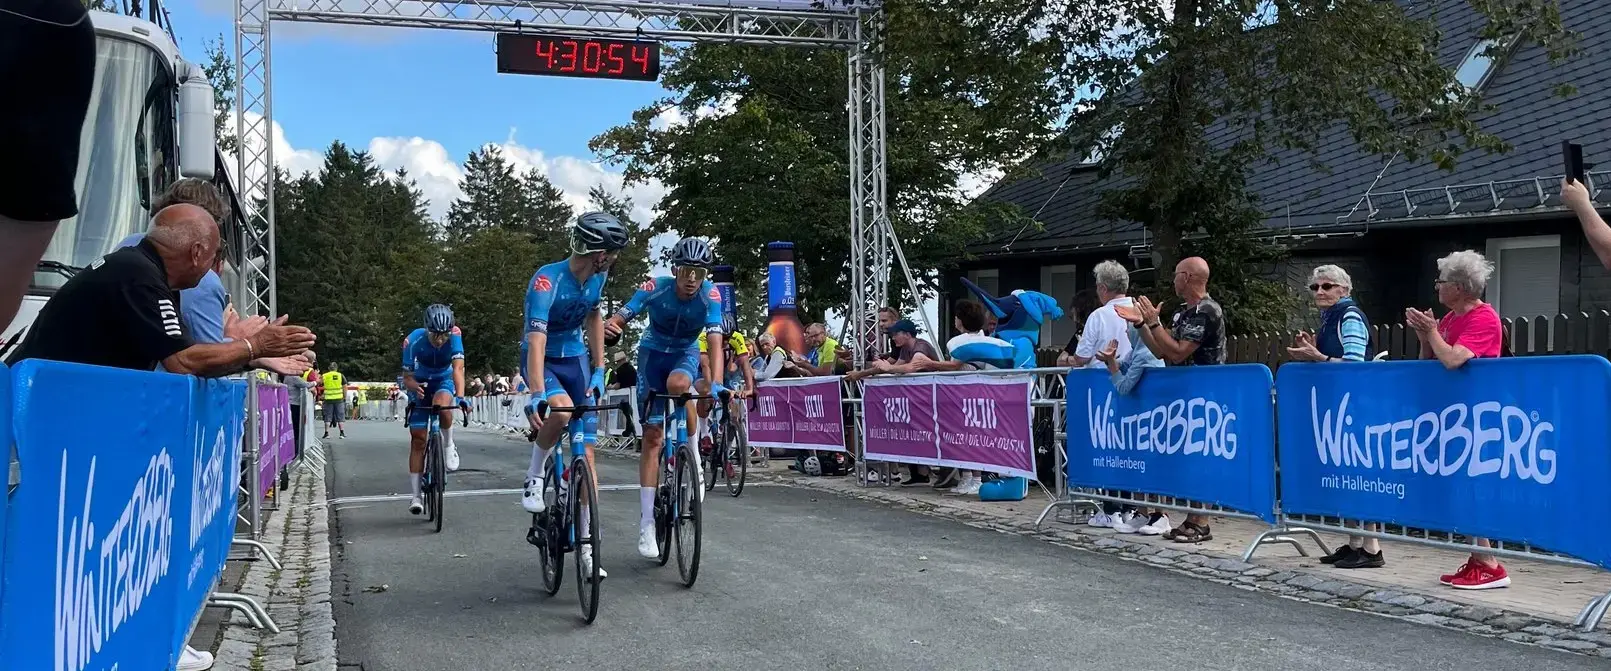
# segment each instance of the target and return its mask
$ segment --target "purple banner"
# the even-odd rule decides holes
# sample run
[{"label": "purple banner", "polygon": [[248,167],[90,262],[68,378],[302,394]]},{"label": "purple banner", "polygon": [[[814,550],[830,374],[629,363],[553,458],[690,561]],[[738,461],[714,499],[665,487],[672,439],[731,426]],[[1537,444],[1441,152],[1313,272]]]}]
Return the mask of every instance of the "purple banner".
[{"label": "purple banner", "polygon": [[865,456],[867,460],[929,465],[941,465],[937,441],[937,423],[935,413],[935,387],[931,380],[884,377],[873,377],[864,382],[863,397],[865,440]]},{"label": "purple banner", "polygon": [[1032,446],[1030,394],[1033,382],[1029,377],[961,376],[937,378],[935,382],[940,458],[945,465],[1035,479],[1036,475]]},{"label": "purple banner", "polygon": [[275,387],[277,407],[281,408],[279,427],[280,432],[277,452],[278,460],[277,466],[283,469],[295,459],[296,453],[295,445],[296,435],[292,422],[290,409],[289,388],[285,387]]},{"label": "purple banner", "polygon": [[876,377],[865,382],[863,391],[866,455],[867,460],[953,467],[1035,478],[1031,433],[1031,376],[1005,376],[968,375],[921,378]]},{"label": "purple banner", "polygon": [[260,498],[265,497],[275,486],[280,467],[289,461],[282,461],[281,456],[286,437],[290,432],[289,419],[289,399],[285,388],[259,384],[257,388],[257,409],[258,485],[256,495]]},{"label": "purple banner", "polygon": [[749,444],[756,447],[837,451],[845,452],[841,382],[838,377],[771,380],[758,385],[754,406],[747,414]]}]

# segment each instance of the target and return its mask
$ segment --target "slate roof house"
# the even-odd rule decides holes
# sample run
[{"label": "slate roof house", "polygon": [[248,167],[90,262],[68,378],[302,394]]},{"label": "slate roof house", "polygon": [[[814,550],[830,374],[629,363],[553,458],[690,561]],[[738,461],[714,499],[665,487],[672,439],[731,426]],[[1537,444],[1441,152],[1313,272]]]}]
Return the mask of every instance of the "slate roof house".
[{"label": "slate roof house", "polygon": [[[1581,35],[1581,56],[1553,67],[1541,48],[1518,44],[1507,58],[1489,60],[1477,35],[1483,21],[1464,1],[1440,3],[1443,57],[1464,84],[1482,89],[1484,100],[1499,107],[1480,122],[1515,147],[1506,154],[1466,153],[1454,172],[1361,151],[1342,127],[1317,145],[1319,158],[1331,172],[1314,172],[1302,154],[1294,152],[1253,168],[1248,180],[1267,213],[1266,231],[1293,249],[1283,268],[1275,270],[1300,288],[1314,266],[1333,262],[1351,272],[1355,298],[1375,323],[1399,323],[1405,306],[1434,307],[1435,259],[1458,248],[1483,251],[1499,267],[1486,296],[1506,318],[1611,309],[1611,278],[1584,241],[1575,218],[1560,206],[1558,194],[1563,167],[1559,143],[1566,139],[1582,144],[1590,172],[1591,193],[1604,212],[1611,212],[1611,13],[1591,8],[1605,0],[1563,0],[1563,22]],[[1104,186],[1096,165],[1077,158],[1040,165],[1037,176],[994,184],[981,198],[1018,204],[1042,229],[1000,230],[968,250],[975,257],[944,278],[947,296],[964,296],[958,277],[965,276],[988,290],[1035,289],[1056,297],[1070,314],[1076,293],[1091,294],[1093,265],[1112,258],[1133,268],[1150,266],[1149,238],[1138,223],[1098,219],[1095,210]],[[1077,328],[1076,320],[1067,317],[1044,327],[1042,344],[1061,347]],[[1552,91],[1562,81],[1577,86],[1577,94],[1563,98]]]}]

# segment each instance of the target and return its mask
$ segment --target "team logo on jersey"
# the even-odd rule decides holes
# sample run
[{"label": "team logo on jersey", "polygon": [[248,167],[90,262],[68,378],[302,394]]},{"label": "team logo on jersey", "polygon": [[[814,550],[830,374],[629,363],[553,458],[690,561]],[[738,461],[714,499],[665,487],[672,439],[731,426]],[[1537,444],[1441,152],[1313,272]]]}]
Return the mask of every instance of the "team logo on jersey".
[{"label": "team logo on jersey", "polygon": [[537,319],[528,320],[527,332],[536,332],[547,333],[547,322]]},{"label": "team logo on jersey", "polygon": [[708,298],[714,301],[721,302],[721,296],[718,290],[713,287],[708,294]]},{"label": "team logo on jersey", "polygon": [[552,290],[552,284],[550,279],[546,275],[538,274],[533,283],[533,290],[541,292],[546,292]]},{"label": "team logo on jersey", "polygon": [[643,291],[654,291],[656,284],[655,280],[651,278],[646,280],[640,285],[639,289]]},{"label": "team logo on jersey", "polygon": [[462,332],[459,327],[456,325],[451,328],[450,335],[458,335],[462,336]]}]

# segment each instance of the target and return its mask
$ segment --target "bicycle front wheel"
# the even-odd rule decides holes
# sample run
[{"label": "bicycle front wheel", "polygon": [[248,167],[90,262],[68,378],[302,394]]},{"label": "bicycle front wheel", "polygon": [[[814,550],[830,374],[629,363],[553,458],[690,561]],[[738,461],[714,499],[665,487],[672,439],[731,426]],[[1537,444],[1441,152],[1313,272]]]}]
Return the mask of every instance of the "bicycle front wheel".
[{"label": "bicycle front wheel", "polygon": [[[561,506],[566,505],[566,501],[556,501],[555,505],[547,507],[544,512],[533,514],[533,526],[536,532],[545,540],[539,555],[544,592],[549,596],[555,596],[562,585],[563,573],[564,540],[559,532],[567,528],[564,511]],[[551,456],[544,476],[545,496],[558,493],[557,459]]]},{"label": "bicycle front wheel", "polygon": [[725,418],[724,439],[726,445],[724,449],[726,463],[725,480],[730,496],[738,497],[744,489],[749,465],[749,448],[735,420],[730,415]]},{"label": "bicycle front wheel", "polygon": [[678,567],[685,587],[693,587],[698,575],[702,538],[702,499],[697,470],[692,461],[692,448],[685,446],[683,454],[678,458],[677,473],[672,494],[676,497],[675,508],[676,512],[673,527],[676,539]]},{"label": "bicycle front wheel", "polygon": [[439,436],[436,432],[428,433],[422,477],[422,501],[428,522],[434,522],[437,514],[433,492],[437,484],[435,480],[435,471],[432,461],[437,453]]},{"label": "bicycle front wheel", "polygon": [[443,527],[444,513],[444,491],[446,487],[446,477],[445,462],[442,450],[443,446],[439,433],[435,433],[434,445],[429,450],[433,481],[432,491],[429,495],[433,500],[432,508],[434,512],[434,532],[440,533]]},{"label": "bicycle front wheel", "polygon": [[[593,479],[585,459],[577,459],[573,464],[570,476],[570,505],[572,525],[570,529],[575,535],[574,552],[579,600],[584,622],[590,625],[597,617],[600,593],[602,556],[598,549],[598,541],[600,534],[597,500]],[[584,523],[587,531],[583,532]]]}]

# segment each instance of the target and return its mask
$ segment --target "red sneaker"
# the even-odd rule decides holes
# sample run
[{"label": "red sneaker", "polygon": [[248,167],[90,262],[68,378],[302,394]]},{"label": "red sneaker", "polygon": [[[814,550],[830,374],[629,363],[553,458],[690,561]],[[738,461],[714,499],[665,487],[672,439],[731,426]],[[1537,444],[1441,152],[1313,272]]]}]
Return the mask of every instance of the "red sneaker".
[{"label": "red sneaker", "polygon": [[1469,590],[1480,590],[1507,587],[1510,583],[1510,578],[1502,565],[1496,564],[1492,566],[1475,562],[1470,562],[1473,568],[1465,575],[1455,578],[1450,585],[1456,589]]},{"label": "red sneaker", "polygon": [[1475,562],[1469,561],[1462,565],[1453,573],[1441,575],[1439,579],[1440,583],[1446,585],[1452,585],[1455,580],[1470,574],[1475,566]]}]

